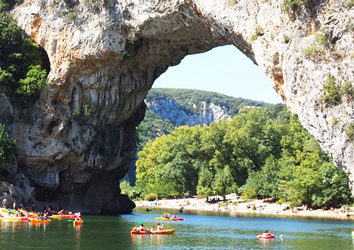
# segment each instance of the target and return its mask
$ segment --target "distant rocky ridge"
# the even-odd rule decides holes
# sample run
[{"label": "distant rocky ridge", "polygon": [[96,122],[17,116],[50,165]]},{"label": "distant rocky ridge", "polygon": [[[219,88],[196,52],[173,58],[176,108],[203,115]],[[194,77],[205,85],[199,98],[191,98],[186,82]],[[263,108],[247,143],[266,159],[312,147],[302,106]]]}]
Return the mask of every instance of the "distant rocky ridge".
[{"label": "distant rocky ridge", "polygon": [[149,92],[145,100],[148,110],[150,110],[163,119],[168,119],[174,126],[189,125],[187,126],[201,125],[205,124],[208,125],[212,122],[226,119],[230,119],[242,108],[263,107],[271,105],[267,103],[240,98],[235,98],[214,92],[186,89],[172,89],[153,88]]}]

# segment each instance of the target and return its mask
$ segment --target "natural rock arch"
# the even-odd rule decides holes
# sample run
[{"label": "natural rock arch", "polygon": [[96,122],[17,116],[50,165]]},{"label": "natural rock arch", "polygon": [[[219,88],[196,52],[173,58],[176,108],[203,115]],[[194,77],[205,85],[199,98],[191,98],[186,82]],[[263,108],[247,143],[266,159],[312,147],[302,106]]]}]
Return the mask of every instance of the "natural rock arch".
[{"label": "natural rock arch", "polygon": [[350,174],[350,181],[354,181],[353,142],[345,133],[354,120],[352,99],[344,95],[339,104],[329,105],[320,100],[325,92],[323,85],[330,74],[334,76],[338,86],[347,81],[353,82],[353,32],[350,26],[353,9],[345,6],[341,1],[310,1],[313,6],[299,6],[287,12],[282,9],[283,0],[218,0],[182,0],[121,1],[107,0],[86,4],[84,0],[60,1],[38,1],[26,0],[13,11],[19,25],[46,50],[51,64],[49,79],[52,85],[42,92],[41,98],[32,109],[33,118],[31,122],[16,121],[15,130],[20,164],[28,177],[36,184],[39,199],[42,191],[50,191],[52,200],[63,206],[94,212],[130,211],[131,207],[120,194],[118,179],[123,177],[135,149],[135,126],[142,120],[145,109],[143,101],[154,80],[170,66],[178,64],[183,57],[189,54],[204,52],[214,47],[229,44],[233,44],[260,67],[272,80],[275,88],[291,111],[298,116],[302,124],[319,142],[321,146],[332,158],[337,166]]}]

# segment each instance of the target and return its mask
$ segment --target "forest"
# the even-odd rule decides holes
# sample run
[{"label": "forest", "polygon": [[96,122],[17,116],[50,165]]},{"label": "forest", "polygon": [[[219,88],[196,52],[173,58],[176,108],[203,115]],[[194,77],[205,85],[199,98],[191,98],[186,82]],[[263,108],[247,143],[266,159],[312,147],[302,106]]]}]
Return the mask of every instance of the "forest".
[{"label": "forest", "polygon": [[241,195],[243,199],[266,198],[279,202],[288,202],[292,207],[305,204],[311,207],[335,207],[353,202],[348,183],[348,177],[345,173],[334,166],[330,159],[321,149],[316,141],[301,125],[297,118],[289,113],[283,105],[276,105],[269,108],[244,108],[230,120],[214,122],[208,126],[177,127],[168,134],[147,142],[146,146],[138,154],[136,187],[130,187],[128,183],[122,183],[121,187],[133,198],[152,199],[168,197],[176,197],[196,195],[207,197],[211,195],[219,195],[224,197],[231,192]]}]

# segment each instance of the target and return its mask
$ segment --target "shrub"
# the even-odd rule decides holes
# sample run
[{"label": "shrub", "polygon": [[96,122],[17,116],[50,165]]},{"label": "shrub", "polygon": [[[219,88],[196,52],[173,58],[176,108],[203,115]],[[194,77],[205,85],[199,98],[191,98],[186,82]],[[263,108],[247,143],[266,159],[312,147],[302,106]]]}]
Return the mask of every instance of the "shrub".
[{"label": "shrub", "polygon": [[247,185],[244,189],[243,193],[242,194],[241,199],[244,200],[252,199],[256,198],[257,194],[256,190],[255,189],[255,188],[248,186]]},{"label": "shrub", "polygon": [[354,141],[354,123],[351,123],[349,127],[345,132],[346,132],[346,136],[348,140],[353,141]]},{"label": "shrub", "polygon": [[145,195],[144,200],[151,201],[157,200],[158,199],[158,195],[155,193],[152,193]]},{"label": "shrub", "polygon": [[320,52],[320,48],[317,47],[313,45],[311,46],[310,46],[304,49],[303,53],[308,56],[311,56]]},{"label": "shrub", "polygon": [[229,5],[233,6],[233,5],[237,4],[239,0],[229,0]]},{"label": "shrub", "polygon": [[296,10],[301,6],[305,5],[308,1],[309,0],[284,0],[282,6],[283,10],[287,12],[288,13],[292,11],[294,11]]},{"label": "shrub", "polygon": [[325,47],[329,46],[330,44],[330,42],[323,33],[317,32],[315,36],[316,37],[316,41],[321,45]]},{"label": "shrub", "polygon": [[345,95],[348,99],[352,100],[354,97],[354,89],[352,83],[349,81],[348,81],[342,86],[341,86],[340,90],[340,94]]},{"label": "shrub", "polygon": [[252,41],[256,40],[259,36],[263,36],[264,35],[264,31],[263,31],[262,27],[258,26],[255,28],[255,32],[251,37],[251,39]]},{"label": "shrub", "polygon": [[17,89],[17,93],[26,96],[32,96],[36,94],[42,88],[47,84],[46,80],[47,74],[46,70],[42,69],[43,68],[39,65],[32,66],[34,65],[30,66],[25,78],[20,80],[19,83],[19,88]]},{"label": "shrub", "polygon": [[326,82],[323,86],[326,92],[326,94],[325,95],[321,97],[321,100],[330,105],[336,105],[340,103],[341,97],[339,92],[340,88],[337,86],[335,77],[333,75],[329,74],[328,73],[328,78]]},{"label": "shrub", "polygon": [[1,170],[3,170],[8,159],[11,154],[14,153],[15,149],[15,140],[9,137],[8,133],[6,132],[5,127],[4,125],[0,123],[0,166]]}]

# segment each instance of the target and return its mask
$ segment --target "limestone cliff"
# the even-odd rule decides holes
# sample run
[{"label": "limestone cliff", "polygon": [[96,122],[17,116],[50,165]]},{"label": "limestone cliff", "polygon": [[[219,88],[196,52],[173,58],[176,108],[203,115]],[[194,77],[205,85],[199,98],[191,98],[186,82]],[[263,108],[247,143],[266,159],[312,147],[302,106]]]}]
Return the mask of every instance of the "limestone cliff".
[{"label": "limestone cliff", "polygon": [[284,10],[283,0],[130,0],[117,1],[113,0],[95,1],[73,0],[57,1],[26,0],[12,12],[23,30],[46,50],[51,64],[49,79],[51,85],[42,92],[40,99],[31,109],[24,112],[29,115],[25,121],[17,116],[11,126],[17,141],[19,167],[26,173],[35,187],[35,196],[45,201],[55,201],[60,205],[92,212],[128,211],[122,205],[118,181],[124,174],[135,149],[134,135],[136,126],[143,117],[145,107],[143,101],[154,80],[170,66],[178,64],[183,57],[189,54],[203,52],[220,45],[233,44],[260,67],[272,80],[275,88],[291,111],[298,116],[302,124],[319,142],[321,146],[333,159],[336,165],[350,174],[350,180],[354,181],[354,167],[353,138],[349,136],[349,129],[354,120],[352,96],[344,94],[339,104],[329,105],[320,99],[326,92],[324,86],[330,74],[336,78],[335,84],[340,86],[347,82],[353,83],[354,54],[353,20],[354,8],[344,0],[313,0]]}]

